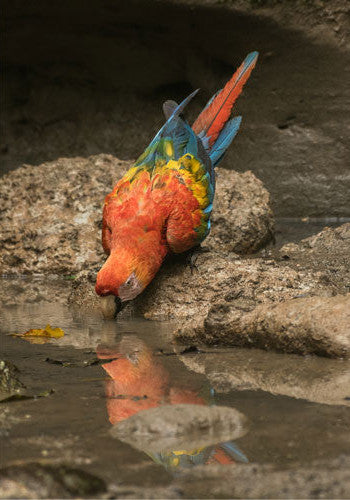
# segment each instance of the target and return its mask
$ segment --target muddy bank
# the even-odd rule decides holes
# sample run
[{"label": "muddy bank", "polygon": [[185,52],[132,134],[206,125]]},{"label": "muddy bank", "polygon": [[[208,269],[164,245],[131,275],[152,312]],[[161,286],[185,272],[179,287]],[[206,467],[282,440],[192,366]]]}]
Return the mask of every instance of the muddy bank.
[{"label": "muddy bank", "polygon": [[[274,222],[268,193],[260,181],[250,172],[242,174],[219,168],[212,232],[196,257],[196,266],[191,270],[186,256],[169,256],[157,276],[143,294],[124,308],[119,317],[124,318],[140,314],[149,319],[181,321],[174,338],[193,345],[200,343],[255,347],[305,354],[310,353],[335,357],[349,356],[349,257],[350,223],[335,228],[328,228],[298,244],[287,244],[278,250],[268,247],[256,256],[249,256],[272,239]],[[26,287],[25,282],[9,281],[1,293],[4,306],[21,302],[65,300],[70,293],[69,303],[83,310],[95,311],[105,317],[112,317],[117,312],[113,296],[101,300],[94,292],[95,275],[105,259],[100,240],[100,233],[103,198],[130,165],[107,154],[88,158],[62,159],[37,167],[25,166],[4,176],[0,183],[0,192],[4,201],[4,208],[0,214],[1,242],[4,249],[0,261],[0,270],[4,275],[41,273],[50,276],[50,283]],[[67,277],[67,290],[55,287],[54,274]]]},{"label": "muddy bank", "polygon": [[301,467],[295,467],[290,470],[286,470],[281,467],[265,465],[238,465],[231,467],[222,468],[215,466],[197,469],[187,474],[178,481],[178,486],[186,498],[274,498],[293,499],[316,498],[337,498],[348,499],[350,491],[350,473],[349,468],[350,464],[349,457],[341,457],[332,461],[325,461]]},{"label": "muddy bank", "polygon": [[203,323],[188,325],[177,330],[175,337],[188,342],[198,341],[207,344],[222,344],[246,347],[250,346],[301,354],[317,354],[322,356],[339,357],[350,357],[350,294],[326,298],[322,297],[297,298],[277,304],[270,303],[257,306],[251,311],[239,303],[222,301],[211,306]]},{"label": "muddy bank", "polygon": [[211,465],[180,473],[179,477],[169,487],[140,488],[135,485],[124,486],[111,483],[107,485],[99,478],[83,471],[65,466],[53,466],[33,463],[20,466],[11,466],[0,470],[1,483],[0,490],[0,498],[77,498],[110,498],[115,496],[125,498],[214,498],[268,498],[299,499],[336,498],[347,499],[350,491],[349,457],[341,457],[330,462],[320,462],[304,467],[295,467],[291,470],[269,465],[237,465],[224,467]]},{"label": "muddy bank", "polygon": [[102,480],[81,470],[68,467],[64,465],[60,466],[44,465],[37,463],[30,463],[23,465],[17,465],[6,467],[0,470],[0,498],[74,498],[78,497],[89,498],[93,498],[102,494],[106,491],[106,485]]},{"label": "muddy bank", "polygon": [[289,266],[295,269],[316,269],[322,273],[324,282],[335,288],[338,293],[347,294],[350,290],[350,223],[345,223],[338,227],[328,227],[313,236],[304,239],[297,243],[288,243],[282,246],[276,254],[272,251],[267,252],[270,255],[274,255],[281,258],[287,262]]},{"label": "muddy bank", "polygon": [[[294,260],[286,257],[286,247],[279,252],[264,252],[265,257],[246,258],[233,254],[223,254],[203,251],[196,260],[197,269],[192,273],[183,256],[167,262],[151,284],[141,296],[125,306],[119,317],[123,319],[139,313],[149,319],[172,319],[181,324],[174,333],[176,339],[191,345],[206,344],[223,344],[233,346],[256,347],[300,354],[312,353],[332,357],[350,357],[349,285],[347,241],[350,229],[350,223],[335,229],[327,228],[319,234],[302,241],[301,247],[311,241],[322,241],[327,234],[327,246],[314,247],[312,259]],[[73,290],[69,302],[81,308],[101,310],[101,304],[114,308],[110,298],[96,299],[93,289],[94,273],[84,273],[73,282]],[[323,260],[324,250],[332,257],[331,261]]]}]

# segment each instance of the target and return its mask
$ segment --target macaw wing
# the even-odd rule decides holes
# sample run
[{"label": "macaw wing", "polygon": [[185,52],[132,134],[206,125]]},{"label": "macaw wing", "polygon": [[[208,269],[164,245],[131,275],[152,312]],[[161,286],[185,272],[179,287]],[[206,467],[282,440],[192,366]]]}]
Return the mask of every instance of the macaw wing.
[{"label": "macaw wing", "polygon": [[175,177],[177,181],[177,185],[172,184],[172,190],[177,190],[176,201],[176,209],[172,212],[167,221],[167,240],[170,247],[175,253],[180,253],[192,247],[201,243],[210,231],[210,218],[215,188],[215,177],[212,163],[201,141],[181,115],[173,116],[174,110],[179,109],[174,101],[167,101],[163,106],[165,117],[174,116],[167,123],[159,137],[157,145],[152,153],[151,164],[153,163],[153,173],[159,172],[158,166],[168,168],[175,172]]},{"label": "macaw wing", "polygon": [[[187,143],[193,141],[196,137],[190,126],[183,121],[180,116],[186,106],[197,93],[198,89],[182,101],[180,105],[173,106],[169,109],[166,122],[153,139],[142,155],[136,160],[135,167],[141,167],[141,169],[153,170],[159,160],[169,161],[171,159],[177,159],[176,156],[183,151]],[[194,147],[190,145],[189,148]]]},{"label": "macaw wing", "polygon": [[172,190],[176,191],[176,195],[172,211],[167,220],[166,238],[171,250],[176,253],[181,253],[201,243],[209,233],[210,229],[210,216],[213,202],[215,187],[215,178],[211,162],[198,138],[194,134],[192,130],[188,127],[185,132],[191,134],[191,140],[187,142],[181,153],[185,153],[175,161],[170,163],[172,169],[175,173],[172,183]]},{"label": "macaw wing", "polygon": [[181,118],[176,116],[162,128],[162,132],[153,140],[136,162],[134,166],[138,168],[137,172],[144,170],[148,170],[153,177],[158,167],[164,166],[171,160],[177,160],[187,153],[189,153],[196,157],[198,156],[198,147],[199,141],[189,125]]},{"label": "macaw wing", "polygon": [[202,143],[182,116],[183,111],[190,100],[197,94],[198,89],[182,101],[179,105],[174,101],[166,101],[163,106],[166,122],[153,139],[149,145],[126,175],[127,180],[131,183],[134,179],[147,170],[152,178],[157,171],[157,167],[165,165],[171,160],[177,160],[188,153],[199,159],[203,164],[209,174],[212,186],[215,183],[213,165]]},{"label": "macaw wing", "polygon": [[[190,126],[179,117],[186,106],[199,90],[196,90],[191,94],[179,105],[175,104],[169,112],[166,122],[158,132],[144,152],[137,160],[134,165],[123,177],[116,185],[113,190],[106,198],[106,204],[110,199],[114,199],[114,203],[122,204],[128,198],[130,190],[133,189],[134,181],[143,179],[153,177],[156,172],[156,167],[165,164],[172,159],[176,159],[180,155],[189,151],[196,153],[197,139]],[[146,171],[148,176],[143,176]]]},{"label": "macaw wing", "polygon": [[[210,224],[209,216],[211,212],[215,186],[215,179],[212,163],[201,141],[196,135],[188,123],[180,116],[185,106],[196,92],[189,96],[179,105],[172,103],[167,107],[166,112],[169,117],[166,122],[134,165],[119,182],[110,196],[118,199],[118,203],[122,204],[128,197],[131,190],[136,194],[148,188],[150,179],[153,190],[165,184],[155,182],[158,175],[162,178],[166,177],[173,180],[172,185],[166,188],[176,192],[176,198],[178,209],[171,214],[167,221],[167,240],[173,252],[182,252],[201,242],[209,234]],[[137,188],[134,187],[137,179]]]}]

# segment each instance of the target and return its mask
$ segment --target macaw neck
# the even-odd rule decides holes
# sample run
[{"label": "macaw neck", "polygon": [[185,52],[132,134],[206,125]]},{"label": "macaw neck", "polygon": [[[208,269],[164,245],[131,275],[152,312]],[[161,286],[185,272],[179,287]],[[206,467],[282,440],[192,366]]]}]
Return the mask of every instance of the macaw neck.
[{"label": "macaw neck", "polygon": [[113,232],[111,244],[111,257],[114,262],[125,265],[131,272],[135,272],[138,279],[146,286],[153,278],[159,269],[163,261],[169,250],[165,235],[161,228],[148,226],[137,218],[127,224],[120,224]]}]

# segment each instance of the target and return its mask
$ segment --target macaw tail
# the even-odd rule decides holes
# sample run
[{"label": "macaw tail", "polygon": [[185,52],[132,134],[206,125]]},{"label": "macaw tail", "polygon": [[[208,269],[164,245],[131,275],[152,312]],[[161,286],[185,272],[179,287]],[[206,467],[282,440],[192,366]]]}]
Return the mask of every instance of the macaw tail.
[{"label": "macaw tail", "polygon": [[223,89],[213,96],[196,120],[192,126],[193,131],[200,137],[214,165],[215,165],[222,159],[223,155],[235,136],[239,128],[241,121],[241,117],[236,117],[230,120],[231,111],[234,103],[240,94],[254,67],[255,67],[258,56],[258,52],[252,52],[246,58]]}]

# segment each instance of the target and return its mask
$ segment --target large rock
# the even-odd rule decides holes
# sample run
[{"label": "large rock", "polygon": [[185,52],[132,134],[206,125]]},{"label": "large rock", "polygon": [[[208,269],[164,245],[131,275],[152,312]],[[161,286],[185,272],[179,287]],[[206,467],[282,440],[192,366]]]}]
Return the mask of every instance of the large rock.
[{"label": "large rock", "polygon": [[24,391],[25,387],[18,377],[18,373],[19,371],[16,366],[9,362],[4,360],[0,360],[0,401],[8,398],[12,396],[21,395]]},{"label": "large rock", "polygon": [[1,238],[0,244],[3,248],[0,263],[0,272],[10,274],[30,273],[71,274],[90,267],[98,266],[104,257],[100,241],[100,230],[101,216],[104,197],[113,184],[130,165],[106,155],[88,158],[62,159],[36,167],[24,166],[3,177],[0,181],[0,191],[3,202],[0,218]]},{"label": "large rock", "polygon": [[197,326],[189,325],[180,328],[175,335],[183,341],[201,342],[212,344],[218,343],[234,346],[247,347],[251,346],[269,349],[302,354],[308,354],[312,353],[332,357],[350,357],[350,294],[325,298],[321,297],[298,298],[277,304],[262,304],[250,311],[238,304],[229,304],[225,301],[217,302],[211,307],[205,320]]},{"label": "large rock", "polygon": [[[0,262],[0,273],[12,274],[29,273],[70,274],[85,270],[97,269],[102,265],[104,258],[101,242],[100,230],[104,197],[131,164],[117,159],[110,155],[99,155],[88,158],[62,159],[36,167],[24,166],[4,176],[0,181],[0,195],[3,201],[2,209],[0,213],[0,244],[3,249]],[[208,244],[212,247],[221,246],[223,250],[244,253],[251,252],[264,245],[271,237],[273,229],[273,218],[269,203],[269,196],[262,184],[251,172],[241,174],[220,169],[217,182],[218,190],[214,209],[213,236],[208,238]]]},{"label": "large rock", "polygon": [[176,405],[165,405],[141,411],[114,426],[111,432],[116,437],[142,450],[157,452],[172,450],[200,448],[214,444],[240,438],[247,432],[247,424],[245,416],[233,408],[214,406],[205,406],[193,404],[178,404]]},{"label": "large rock", "polygon": [[273,217],[270,205],[270,196],[260,180],[258,180],[252,172],[248,171],[242,174],[232,171],[217,168],[217,183],[212,218],[212,230],[205,244],[212,250],[218,251],[235,252],[239,254],[253,253],[270,241],[273,236]]},{"label": "large rock", "polygon": [[288,265],[295,268],[314,269],[322,272],[324,283],[328,283],[337,293],[346,293],[350,291],[350,223],[346,223],[336,227],[326,227],[317,234],[302,240],[298,243],[286,243],[279,251],[279,255],[288,260]]}]

